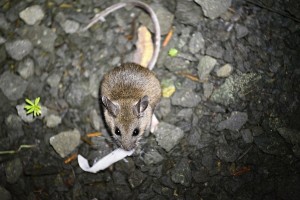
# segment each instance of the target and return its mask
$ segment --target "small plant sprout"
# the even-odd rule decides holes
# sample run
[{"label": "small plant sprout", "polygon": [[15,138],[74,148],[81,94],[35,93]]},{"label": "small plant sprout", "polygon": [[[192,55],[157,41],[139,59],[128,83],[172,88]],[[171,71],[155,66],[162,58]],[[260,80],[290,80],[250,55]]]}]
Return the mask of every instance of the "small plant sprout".
[{"label": "small plant sprout", "polygon": [[27,105],[24,107],[26,111],[26,114],[31,114],[32,112],[34,117],[35,117],[41,114],[41,106],[39,105],[40,99],[40,97],[37,97],[34,101],[33,103],[31,100],[30,100],[26,98],[25,100],[28,105]]},{"label": "small plant sprout", "polygon": [[168,55],[171,57],[176,57],[178,53],[178,50],[174,48],[172,48],[168,51]]}]

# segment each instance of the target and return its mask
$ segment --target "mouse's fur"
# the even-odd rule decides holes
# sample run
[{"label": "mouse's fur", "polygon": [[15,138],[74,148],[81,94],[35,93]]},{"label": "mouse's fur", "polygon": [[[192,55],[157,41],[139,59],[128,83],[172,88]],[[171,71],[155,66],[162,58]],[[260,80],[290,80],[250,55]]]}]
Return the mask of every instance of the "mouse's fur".
[{"label": "mouse's fur", "polygon": [[[126,150],[130,150],[136,147],[139,140],[145,131],[149,128],[154,108],[155,108],[161,97],[161,88],[158,80],[152,71],[137,64],[133,63],[126,63],[114,69],[106,74],[102,80],[101,89],[101,100],[104,106],[104,116],[107,124],[110,129],[113,136],[119,145]],[[138,134],[136,134],[138,129]]]}]

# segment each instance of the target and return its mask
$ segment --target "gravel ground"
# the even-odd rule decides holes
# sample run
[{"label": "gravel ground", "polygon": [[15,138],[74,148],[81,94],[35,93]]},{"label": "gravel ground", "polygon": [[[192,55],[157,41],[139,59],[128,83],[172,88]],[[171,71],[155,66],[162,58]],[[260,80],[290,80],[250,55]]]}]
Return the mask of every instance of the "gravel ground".
[{"label": "gravel ground", "polygon": [[[103,121],[98,94],[100,80],[107,71],[131,59],[135,46],[137,27],[144,23],[151,29],[147,15],[137,8],[122,9],[108,16],[105,22],[96,24],[86,32],[81,31],[94,15],[117,1],[93,0],[83,1],[41,0],[13,1],[0,1],[0,125],[0,200],[69,199],[87,200],[132,199],[178,199],[195,200],[236,199],[293,200],[300,199],[300,42],[300,3],[296,0],[264,0],[260,1],[240,0],[172,0],[168,1],[146,0],[155,10],[161,23],[163,39],[172,27],[173,35],[167,46],[162,48],[158,62],[154,70],[162,84],[164,96],[155,112],[160,122],[154,134],[146,135],[135,154],[96,174],[84,172],[78,165],[77,159],[64,163],[72,155],[81,154],[92,162],[111,152],[115,147]],[[26,114],[24,108],[26,98],[33,100],[37,97],[41,97],[42,115],[38,117]],[[86,133],[101,132],[103,136],[87,138]],[[171,48],[177,49],[178,53],[174,58],[167,54]],[[6,152],[19,149],[20,145],[28,145],[16,152]]]}]

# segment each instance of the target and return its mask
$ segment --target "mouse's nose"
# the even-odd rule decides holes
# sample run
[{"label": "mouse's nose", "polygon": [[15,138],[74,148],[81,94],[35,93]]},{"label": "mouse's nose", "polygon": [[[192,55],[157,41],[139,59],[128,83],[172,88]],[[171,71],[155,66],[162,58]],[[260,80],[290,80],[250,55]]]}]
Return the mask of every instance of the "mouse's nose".
[{"label": "mouse's nose", "polygon": [[122,146],[124,150],[128,151],[133,150],[136,146],[136,144],[132,143],[123,143]]}]

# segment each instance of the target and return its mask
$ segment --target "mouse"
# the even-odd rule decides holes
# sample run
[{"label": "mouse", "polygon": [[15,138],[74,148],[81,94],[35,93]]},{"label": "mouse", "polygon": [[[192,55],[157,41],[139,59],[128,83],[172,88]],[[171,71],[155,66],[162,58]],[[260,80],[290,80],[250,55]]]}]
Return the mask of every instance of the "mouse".
[{"label": "mouse", "polygon": [[113,69],[105,74],[100,84],[100,102],[103,107],[104,119],[117,145],[125,150],[129,151],[139,146],[139,142],[145,132],[153,128],[153,124],[158,121],[154,115],[154,111],[161,98],[161,88],[160,83],[155,74],[152,70],[156,63],[160,49],[160,29],[159,22],[155,13],[149,5],[139,1],[129,1],[115,4],[107,8],[102,12],[96,15],[84,29],[85,31],[99,20],[104,21],[105,16],[119,9],[129,5],[141,8],[149,14],[154,25],[154,31],[155,35],[154,44],[154,49],[152,57],[147,66],[141,66],[140,64],[132,62],[121,64],[121,66],[113,68]]}]

